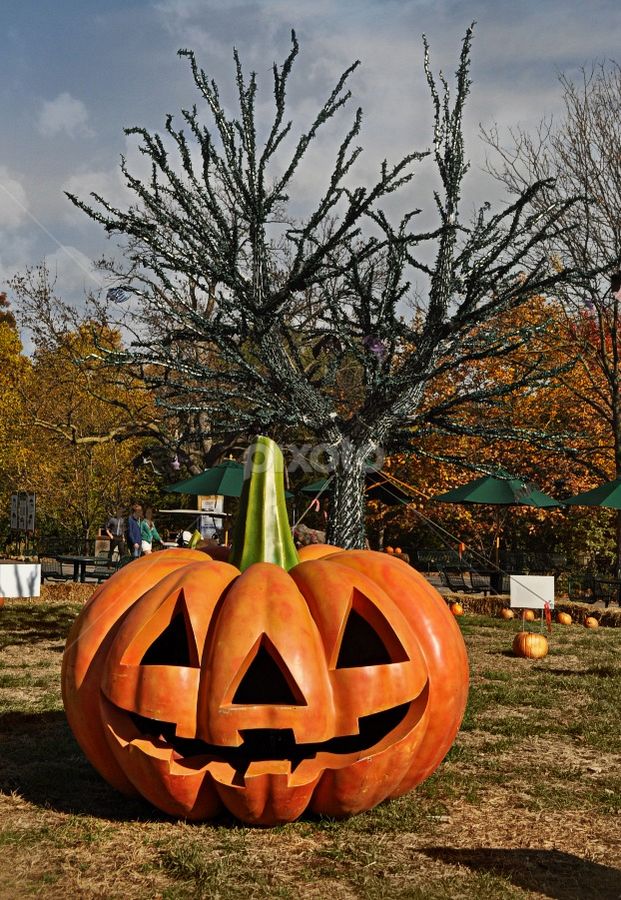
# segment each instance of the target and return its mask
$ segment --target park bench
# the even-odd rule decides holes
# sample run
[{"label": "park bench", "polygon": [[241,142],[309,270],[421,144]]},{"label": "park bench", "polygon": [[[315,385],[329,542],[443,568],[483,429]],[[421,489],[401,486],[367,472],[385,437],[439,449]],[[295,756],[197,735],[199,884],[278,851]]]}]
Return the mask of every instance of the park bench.
[{"label": "park bench", "polygon": [[440,572],[441,578],[445,586],[449,588],[449,590],[455,593],[474,593],[473,587],[470,581],[467,581],[463,572],[459,571],[450,571],[443,568]]},{"label": "park bench", "polygon": [[588,603],[603,602],[606,608],[612,602],[619,602],[621,590],[621,583],[616,579],[603,575],[589,574],[578,577],[570,577],[568,585],[569,599],[577,602]]},{"label": "park bench", "polygon": [[488,575],[484,575],[474,571],[470,571],[469,576],[473,592],[480,593],[486,595],[490,593],[492,589],[491,584],[491,577]]},{"label": "park bench", "polygon": [[40,557],[39,560],[41,567],[41,581],[66,581],[72,579],[72,572],[66,572],[63,567],[63,564],[57,560],[50,557]]}]

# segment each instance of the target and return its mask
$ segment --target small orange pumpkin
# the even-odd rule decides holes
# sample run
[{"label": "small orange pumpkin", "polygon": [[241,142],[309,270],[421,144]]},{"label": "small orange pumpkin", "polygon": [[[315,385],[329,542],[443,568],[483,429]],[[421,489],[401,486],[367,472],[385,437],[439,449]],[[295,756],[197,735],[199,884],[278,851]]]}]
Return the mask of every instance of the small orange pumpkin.
[{"label": "small orange pumpkin", "polygon": [[401,555],[403,551],[402,550],[400,547],[395,547],[394,549],[394,553],[397,555]]},{"label": "small orange pumpkin", "polygon": [[297,552],[300,562],[315,559],[320,559],[335,553],[343,552],[341,548],[328,544],[318,543],[316,544],[310,544],[299,548]]},{"label": "small orange pumpkin", "polygon": [[464,610],[462,605],[458,602],[453,602],[450,606],[450,610],[454,617],[458,617],[464,615]]},{"label": "small orange pumpkin", "polygon": [[385,547],[385,553],[386,553],[390,555],[394,554],[395,552],[394,548],[391,546],[389,545]]},{"label": "small orange pumpkin", "polygon": [[523,620],[528,621],[534,621],[535,619],[535,614],[533,610],[531,609],[525,609],[523,612]]},{"label": "small orange pumpkin", "polygon": [[587,616],[584,620],[584,626],[591,629],[599,627],[598,619],[592,616]]},{"label": "small orange pumpkin", "polygon": [[505,620],[512,620],[514,617],[514,613],[512,609],[508,608],[502,608],[500,611],[500,617]]},{"label": "small orange pumpkin", "polygon": [[271,440],[259,438],[269,462],[259,461],[244,486],[230,562],[213,561],[204,551],[171,549],[132,561],[98,588],[71,629],[63,660],[63,697],[70,726],[91,763],[115,787],[128,794],[139,794],[169,814],[197,820],[218,816],[224,808],[245,822],[268,825],[294,820],[305,810],[337,818],[367,809],[388,798],[400,796],[431,774],[448,752],[464,712],[468,685],[467,657],[461,633],[438,592],[413,568],[378,552],[323,547],[323,557],[299,561],[286,517],[282,456]]},{"label": "small orange pumpkin", "polygon": [[572,625],[572,618],[570,614],[562,611],[558,611],[556,618],[558,623],[564,625]]},{"label": "small orange pumpkin", "polygon": [[523,631],[519,631],[514,638],[512,647],[514,655],[524,658],[537,659],[545,657],[549,651],[548,642],[544,634]]}]

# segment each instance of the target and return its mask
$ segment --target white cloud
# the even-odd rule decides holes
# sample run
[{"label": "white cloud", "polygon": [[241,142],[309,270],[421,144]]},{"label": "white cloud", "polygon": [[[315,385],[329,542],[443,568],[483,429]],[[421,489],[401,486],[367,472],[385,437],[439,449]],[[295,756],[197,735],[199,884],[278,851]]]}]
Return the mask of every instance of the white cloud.
[{"label": "white cloud", "polygon": [[19,228],[27,221],[29,214],[29,203],[26,191],[21,182],[14,176],[10,174],[6,167],[0,165],[0,230],[11,231]]},{"label": "white cloud", "polygon": [[38,118],[37,126],[40,133],[45,136],[55,136],[64,132],[70,137],[90,137],[95,134],[88,124],[89,115],[86,105],[80,100],[74,97],[69,92],[63,92],[52,100],[44,102]]},{"label": "white cloud", "polygon": [[76,247],[68,245],[61,245],[54,252],[46,255],[45,262],[52,280],[55,284],[55,291],[59,296],[76,300],[82,299],[87,292],[102,290],[103,282],[101,275],[97,272],[91,259]]}]

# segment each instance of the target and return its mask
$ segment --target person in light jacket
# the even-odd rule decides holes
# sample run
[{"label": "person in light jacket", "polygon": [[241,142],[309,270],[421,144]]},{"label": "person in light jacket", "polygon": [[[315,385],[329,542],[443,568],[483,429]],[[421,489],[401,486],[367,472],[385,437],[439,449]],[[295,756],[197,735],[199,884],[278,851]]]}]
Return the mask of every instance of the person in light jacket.
[{"label": "person in light jacket", "polygon": [[142,554],[150,554],[152,551],[152,545],[154,540],[161,542],[161,538],[153,521],[153,512],[152,508],[148,507],[145,512],[144,518],[140,521],[141,541]]}]

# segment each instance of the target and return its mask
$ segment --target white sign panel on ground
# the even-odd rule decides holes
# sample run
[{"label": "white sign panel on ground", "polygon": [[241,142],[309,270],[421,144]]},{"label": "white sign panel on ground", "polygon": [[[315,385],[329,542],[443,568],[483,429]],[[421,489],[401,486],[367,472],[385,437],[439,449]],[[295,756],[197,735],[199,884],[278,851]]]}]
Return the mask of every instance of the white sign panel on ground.
[{"label": "white sign panel on ground", "polygon": [[0,597],[16,598],[21,597],[35,597],[40,595],[41,569],[40,564],[16,562],[0,562]]},{"label": "white sign panel on ground", "polygon": [[547,602],[551,610],[554,608],[554,576],[516,575],[510,575],[510,607],[520,608],[543,609]]}]

